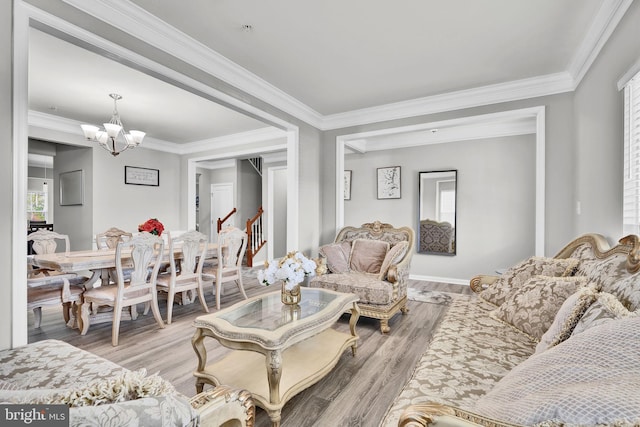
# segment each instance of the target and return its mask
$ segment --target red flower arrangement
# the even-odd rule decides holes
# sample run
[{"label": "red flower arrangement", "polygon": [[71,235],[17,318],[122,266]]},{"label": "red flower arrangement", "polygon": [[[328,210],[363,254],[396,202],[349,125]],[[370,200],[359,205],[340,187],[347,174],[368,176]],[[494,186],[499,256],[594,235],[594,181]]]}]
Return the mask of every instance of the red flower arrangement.
[{"label": "red flower arrangement", "polygon": [[148,232],[154,235],[160,236],[164,230],[163,224],[156,218],[152,218],[141,224],[138,227],[138,232]]}]

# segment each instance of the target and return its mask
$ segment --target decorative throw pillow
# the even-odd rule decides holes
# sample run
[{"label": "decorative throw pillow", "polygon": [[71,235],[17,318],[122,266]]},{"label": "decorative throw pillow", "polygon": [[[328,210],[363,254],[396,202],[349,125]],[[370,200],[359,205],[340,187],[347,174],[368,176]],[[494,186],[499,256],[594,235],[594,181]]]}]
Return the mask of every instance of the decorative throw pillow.
[{"label": "decorative throw pillow", "polygon": [[579,260],[572,258],[560,259],[541,257],[531,257],[513,266],[503,273],[495,282],[479,293],[480,298],[493,304],[499,307],[505,300],[505,298],[510,291],[521,286],[530,278],[539,275],[557,277],[570,276],[578,264]]},{"label": "decorative throw pillow", "polygon": [[490,313],[492,318],[505,322],[526,334],[534,340],[538,342],[552,324],[559,310],[566,299],[580,288],[586,284],[586,278],[581,276],[561,277],[536,276],[526,281],[522,286],[512,290],[505,298],[505,302],[501,306]]},{"label": "decorative throw pillow", "polygon": [[401,241],[393,245],[388,251],[384,259],[380,269],[379,280],[383,280],[386,279],[387,272],[390,266],[398,263],[404,256],[409,246],[409,242],[405,241]]},{"label": "decorative throw pillow", "polygon": [[620,280],[611,281],[604,283],[601,291],[615,295],[620,302],[631,311],[636,311],[640,309],[640,273],[635,273],[637,274],[630,275]]},{"label": "decorative throw pillow", "polygon": [[637,317],[637,313],[629,311],[614,295],[604,292],[597,294],[596,300],[586,310],[583,315],[578,321],[570,336],[574,336],[600,324],[627,317]]},{"label": "decorative throw pillow", "polygon": [[596,299],[598,293],[596,285],[590,284],[579,289],[565,300],[555,317],[552,324],[546,332],[542,336],[536,348],[535,353],[541,353],[567,339],[586,310]]},{"label": "decorative throw pillow", "polygon": [[332,273],[345,273],[349,271],[349,259],[351,248],[351,242],[346,241],[325,245],[320,247],[319,252],[326,260],[327,266]]},{"label": "decorative throw pillow", "polygon": [[640,424],[640,395],[637,391],[640,383],[640,365],[637,358],[640,353],[640,316],[601,324],[573,337],[546,351],[532,356],[511,370],[487,393],[477,400],[473,412],[505,423],[527,425],[636,425]]},{"label": "decorative throw pillow", "polygon": [[175,393],[173,385],[156,374],[147,376],[146,368],[135,371],[126,371],[109,379],[95,379],[86,384],[82,384],[76,389],[63,390],[49,395],[43,395],[28,403],[66,404],[71,407],[90,406],[128,401],[151,396],[163,396]]},{"label": "decorative throw pillow", "polygon": [[350,256],[349,266],[351,270],[364,273],[372,273],[376,274],[380,273],[380,270],[385,257],[389,249],[389,243],[381,240],[360,239],[356,239],[352,244]]}]

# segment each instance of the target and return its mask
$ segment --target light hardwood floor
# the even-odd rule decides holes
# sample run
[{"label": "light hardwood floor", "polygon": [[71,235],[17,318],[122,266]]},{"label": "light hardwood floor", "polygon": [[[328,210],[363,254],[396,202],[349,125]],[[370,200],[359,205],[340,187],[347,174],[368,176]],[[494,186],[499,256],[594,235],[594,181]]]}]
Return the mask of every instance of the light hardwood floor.
[{"label": "light hardwood floor", "polygon": [[[360,338],[356,357],[346,350],[337,365],[324,379],[296,396],[284,406],[282,413],[282,427],[326,426],[335,427],[349,426],[376,427],[395,397],[412,374],[415,365],[427,347],[435,328],[448,306],[412,301],[408,301],[409,313],[405,315],[398,314],[390,322],[391,334],[381,335],[378,321],[361,317],[356,328]],[[150,312],[147,316],[140,315],[136,321],[122,321],[118,347],[111,347],[111,323],[92,325],[85,336],[80,336],[77,331],[67,328],[63,323],[61,309],[44,309],[41,328],[33,328],[33,314],[29,313],[29,342],[47,339],[59,339],[103,357],[132,370],[144,368],[150,373],[158,373],[173,384],[177,390],[188,396],[195,395],[195,381],[192,373],[196,366],[197,360],[190,341],[193,333],[192,320],[205,313],[197,302],[190,305],[174,307],[172,324],[160,330]],[[412,281],[410,287],[469,294],[471,289],[464,286]],[[222,309],[238,301],[242,298],[234,284],[226,284],[221,299]],[[246,277],[245,290],[249,296],[278,290],[277,288],[260,286],[255,278]],[[210,361],[220,358],[229,351],[214,340],[208,340],[206,344]],[[256,427],[265,427],[270,425],[268,416],[259,407],[256,412]],[[206,289],[205,294],[211,312],[215,311],[215,300],[212,289]],[[348,333],[348,316],[344,315],[335,327]],[[161,314],[166,317],[166,302],[160,301]]]}]

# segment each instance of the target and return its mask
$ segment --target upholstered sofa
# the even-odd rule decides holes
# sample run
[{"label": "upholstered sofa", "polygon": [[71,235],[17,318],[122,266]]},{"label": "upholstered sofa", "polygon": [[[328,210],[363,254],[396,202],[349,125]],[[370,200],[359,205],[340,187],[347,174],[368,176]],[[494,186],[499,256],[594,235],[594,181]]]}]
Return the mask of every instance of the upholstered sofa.
[{"label": "upholstered sofa", "polygon": [[0,351],[0,402],[4,404],[47,405],[59,404],[68,407],[69,425],[74,426],[187,426],[218,426],[227,425],[242,426],[253,425],[255,408],[248,392],[220,386],[189,398],[176,391],[171,384],[157,375],[149,375],[144,371],[131,371],[98,356],[58,340],[44,340],[13,349]]},{"label": "upholstered sofa", "polygon": [[319,250],[322,263],[326,263],[327,269],[326,274],[319,274],[310,280],[309,286],[330,289],[340,292],[353,293],[359,296],[358,305],[361,311],[360,315],[380,320],[382,333],[389,333],[388,321],[398,312],[407,313],[407,283],[411,259],[413,254],[415,237],[413,229],[406,227],[394,228],[392,225],[376,221],[372,223],[366,223],[359,227],[348,226],[339,231],[333,244],[323,245]]},{"label": "upholstered sofa", "polygon": [[411,378],[387,412],[380,426],[498,426],[531,425],[553,426],[568,425],[640,425],[640,246],[637,236],[627,236],[612,248],[601,235],[587,234],[572,241],[553,258],[533,257],[509,268],[500,276],[476,276],[470,282],[475,295],[455,298]]}]

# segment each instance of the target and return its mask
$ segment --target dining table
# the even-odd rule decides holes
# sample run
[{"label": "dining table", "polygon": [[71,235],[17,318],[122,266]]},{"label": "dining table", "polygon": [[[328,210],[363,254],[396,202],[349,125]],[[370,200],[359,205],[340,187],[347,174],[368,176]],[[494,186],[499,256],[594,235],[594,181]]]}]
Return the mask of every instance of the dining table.
[{"label": "dining table", "polygon": [[[91,249],[93,250],[70,251],[66,253],[60,252],[36,255],[28,255],[27,260],[28,264],[34,267],[58,271],[64,273],[78,273],[89,272],[92,274],[84,284],[86,288],[91,288],[100,280],[105,277],[102,272],[116,267],[115,249]],[[217,243],[208,243],[205,255],[206,259],[217,257]],[[122,263],[123,267],[132,267],[132,262],[130,256],[130,251],[122,251]],[[182,256],[181,248],[178,244],[174,246],[173,255],[174,259],[179,261]],[[165,247],[165,255],[162,261],[169,262],[169,249]]]},{"label": "dining table", "polygon": [[[32,267],[57,271],[64,273],[74,273],[87,276],[88,280],[82,283],[86,290],[109,282],[109,276],[108,271],[116,268],[116,249],[93,249],[89,250],[62,252],[27,256],[27,261]],[[217,243],[208,243],[205,255],[206,259],[217,257]],[[124,268],[133,266],[131,258],[131,249],[122,251],[122,264]],[[79,314],[82,304],[78,307],[78,313],[74,313],[74,328],[80,329],[82,334],[86,333],[87,328],[82,325]],[[175,244],[172,256],[178,261],[182,258],[181,244]],[[192,303],[195,296],[183,295],[181,299],[183,304]],[[164,248],[165,254],[162,261],[169,263],[169,248]]]}]

